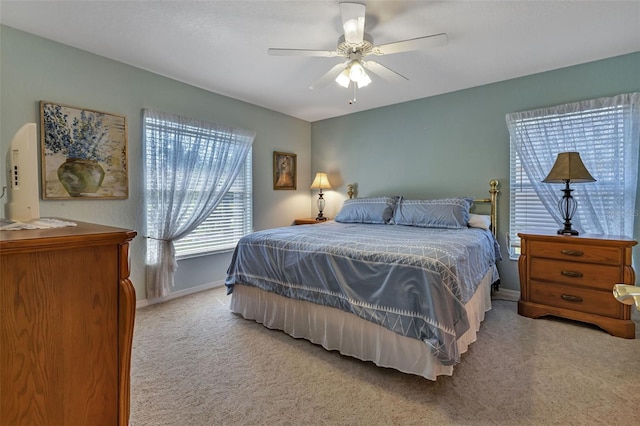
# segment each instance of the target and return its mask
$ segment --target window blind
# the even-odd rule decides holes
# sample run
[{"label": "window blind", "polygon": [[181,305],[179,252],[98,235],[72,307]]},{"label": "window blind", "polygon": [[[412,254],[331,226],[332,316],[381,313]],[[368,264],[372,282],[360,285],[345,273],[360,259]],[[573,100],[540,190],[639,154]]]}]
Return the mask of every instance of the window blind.
[{"label": "window blind", "polygon": [[209,217],[186,237],[174,242],[177,258],[185,258],[215,252],[228,251],[234,249],[239,239],[243,236],[253,231],[252,210],[252,154],[250,150],[242,170],[234,182],[232,187]]}]

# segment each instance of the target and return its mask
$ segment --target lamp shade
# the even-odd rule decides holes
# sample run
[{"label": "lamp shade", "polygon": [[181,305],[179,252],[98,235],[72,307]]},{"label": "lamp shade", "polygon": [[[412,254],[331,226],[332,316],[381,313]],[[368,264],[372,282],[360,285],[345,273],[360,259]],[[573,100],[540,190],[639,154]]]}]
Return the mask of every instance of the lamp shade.
[{"label": "lamp shade", "polygon": [[326,173],[320,172],[319,171],[316,175],[314,180],[310,188],[313,189],[331,189],[331,186],[327,177]]},{"label": "lamp shade", "polygon": [[558,154],[555,162],[551,170],[547,176],[542,182],[547,183],[564,183],[568,181],[577,183],[584,182],[592,182],[596,181],[588,171],[582,161],[578,152],[564,152]]}]

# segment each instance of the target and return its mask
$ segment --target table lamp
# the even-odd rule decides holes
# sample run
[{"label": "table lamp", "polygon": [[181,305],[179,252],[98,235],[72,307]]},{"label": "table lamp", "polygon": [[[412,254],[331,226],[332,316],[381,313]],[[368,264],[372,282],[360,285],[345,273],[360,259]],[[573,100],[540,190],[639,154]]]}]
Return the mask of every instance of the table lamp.
[{"label": "table lamp", "polygon": [[592,182],[596,181],[588,171],[582,161],[578,152],[564,152],[558,154],[555,163],[547,176],[542,182],[547,183],[564,183],[566,187],[562,190],[564,194],[557,204],[564,221],[564,228],[557,231],[559,235],[578,235],[579,231],[572,229],[571,220],[576,212],[577,206],[576,200],[572,197],[571,192],[570,183]]},{"label": "table lamp", "polygon": [[328,180],[326,173],[318,172],[310,188],[313,189],[319,189],[319,197],[317,201],[317,204],[319,212],[316,218],[317,221],[323,221],[328,219],[323,216],[323,212],[325,205],[325,201],[323,197],[322,189],[331,189],[331,186]]}]

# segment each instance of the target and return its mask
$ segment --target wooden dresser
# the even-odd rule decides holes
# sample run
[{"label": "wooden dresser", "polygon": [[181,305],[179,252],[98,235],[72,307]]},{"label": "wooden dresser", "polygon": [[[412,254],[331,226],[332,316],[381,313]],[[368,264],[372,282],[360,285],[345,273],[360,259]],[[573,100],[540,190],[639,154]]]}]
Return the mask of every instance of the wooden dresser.
[{"label": "wooden dresser", "polygon": [[128,425],[129,411],[130,364],[135,311],[135,291],[129,277],[129,242],[137,235],[134,231],[86,223],[76,222],[78,227],[0,232],[0,425],[57,425]]},{"label": "wooden dresser", "polygon": [[521,296],[518,306],[518,313],[524,316],[535,318],[545,315],[552,315],[595,324],[616,337],[635,338],[635,325],[631,318],[631,306],[620,303],[613,297],[612,290],[615,283],[635,284],[635,273],[631,265],[632,259],[632,248],[637,242],[629,238],[586,235],[574,236],[526,234],[519,234],[521,241],[521,255],[519,259],[519,269]]}]

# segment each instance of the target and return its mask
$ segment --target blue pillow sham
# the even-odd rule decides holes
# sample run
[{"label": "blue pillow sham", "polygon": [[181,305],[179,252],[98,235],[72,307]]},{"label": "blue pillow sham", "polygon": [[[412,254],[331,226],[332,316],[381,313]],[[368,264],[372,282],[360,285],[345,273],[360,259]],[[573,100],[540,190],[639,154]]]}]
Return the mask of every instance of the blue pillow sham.
[{"label": "blue pillow sham", "polygon": [[400,197],[394,196],[385,196],[383,197],[378,197],[358,198],[345,200],[342,207],[334,219],[336,222],[353,223],[387,224],[391,222],[397,202]]},{"label": "blue pillow sham", "polygon": [[421,227],[454,229],[467,228],[469,220],[469,211],[474,199],[470,197],[459,197],[457,198],[452,198],[428,200],[413,200],[401,199],[396,207],[393,219],[394,223],[398,225],[405,225]]}]

